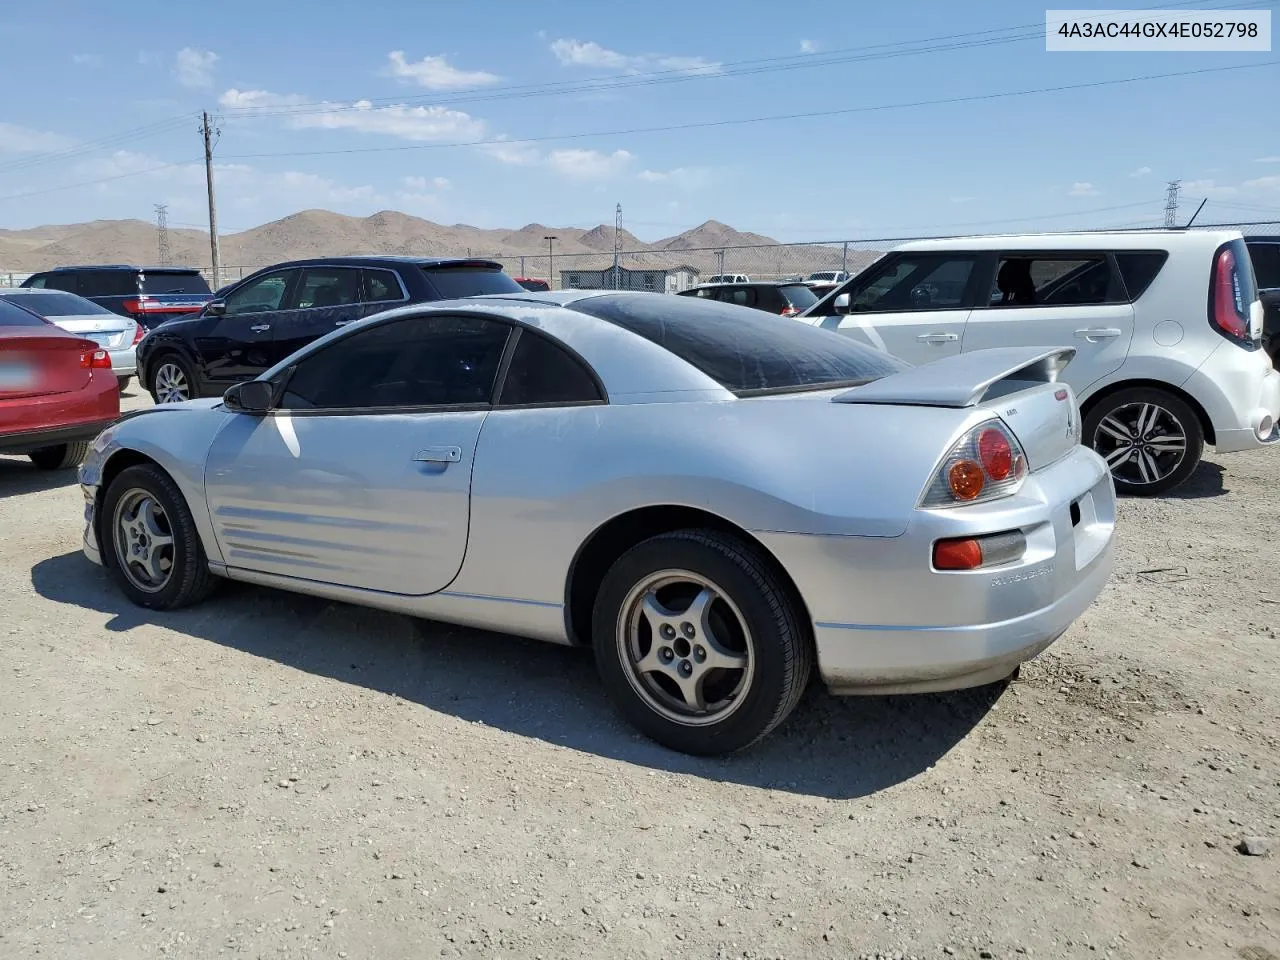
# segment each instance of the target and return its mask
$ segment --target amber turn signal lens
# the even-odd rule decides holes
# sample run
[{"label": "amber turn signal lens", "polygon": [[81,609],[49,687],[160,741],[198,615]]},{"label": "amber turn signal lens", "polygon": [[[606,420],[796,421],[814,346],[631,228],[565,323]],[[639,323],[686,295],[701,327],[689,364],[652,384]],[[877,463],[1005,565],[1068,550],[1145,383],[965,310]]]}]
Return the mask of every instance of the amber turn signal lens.
[{"label": "amber turn signal lens", "polygon": [[982,467],[973,460],[966,459],[959,461],[950,467],[948,474],[949,487],[953,495],[959,500],[971,500],[977,497],[984,485],[984,475]]}]

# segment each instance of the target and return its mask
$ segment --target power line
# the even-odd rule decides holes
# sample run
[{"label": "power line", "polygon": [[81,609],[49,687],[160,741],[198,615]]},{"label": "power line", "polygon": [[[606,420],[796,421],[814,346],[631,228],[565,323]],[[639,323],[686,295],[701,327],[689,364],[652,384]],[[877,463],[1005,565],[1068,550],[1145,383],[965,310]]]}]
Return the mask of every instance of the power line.
[{"label": "power line", "polygon": [[38,196],[89,186],[121,180],[199,162],[198,158],[192,160],[164,163],[155,166],[117,175],[101,178],[16,194],[0,196],[0,202]]},{"label": "power line", "polygon": [[240,160],[279,157],[321,156],[410,151],[420,150],[484,146],[512,145],[712,128],[792,120],[827,118],[837,116],[931,106],[942,106],[1096,88],[1277,65],[1280,59],[1215,67],[1013,91],[865,106],[727,120],[696,121],[680,124],[518,138],[491,138],[449,143],[420,143],[388,146],[228,155],[222,159]]},{"label": "power line", "polygon": [[77,143],[62,149],[29,155],[0,164],[0,171],[13,172],[82,156],[125,143],[131,143],[135,141],[175,130],[189,122],[193,114],[186,114],[112,134],[103,137]]}]

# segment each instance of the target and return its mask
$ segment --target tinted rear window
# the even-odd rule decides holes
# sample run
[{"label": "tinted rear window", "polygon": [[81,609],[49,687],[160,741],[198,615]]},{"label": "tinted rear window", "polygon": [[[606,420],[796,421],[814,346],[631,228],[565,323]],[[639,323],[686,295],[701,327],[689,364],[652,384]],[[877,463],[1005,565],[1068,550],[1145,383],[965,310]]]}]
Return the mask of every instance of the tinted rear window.
[{"label": "tinted rear window", "polygon": [[5,296],[44,317],[57,317],[91,315],[102,315],[115,316],[110,311],[89,300],[73,294],[57,291],[38,293]]},{"label": "tinted rear window", "polygon": [[908,368],[910,364],[834,333],[759,311],[748,311],[716,301],[660,295],[624,295],[608,294],[571,303],[569,308],[615,324],[661,346],[703,372],[734,393],[741,395],[830,387],[868,382]]},{"label": "tinted rear window", "polygon": [[180,294],[211,294],[211,289],[203,277],[197,272],[172,273],[152,272],[141,275],[141,292],[152,295],[158,295],[171,293]]},{"label": "tinted rear window", "polygon": [[450,299],[516,292],[523,292],[523,288],[509,275],[498,269],[491,269],[471,267],[447,267],[443,268],[426,268],[426,274],[442,299]]},{"label": "tinted rear window", "polygon": [[802,310],[807,308],[818,301],[816,294],[807,286],[803,284],[796,284],[779,287],[779,289],[784,298],[792,305]]},{"label": "tinted rear window", "polygon": [[1144,293],[1158,274],[1169,256],[1166,251],[1149,251],[1147,252],[1116,252],[1115,258],[1130,301],[1136,301]]},{"label": "tinted rear window", "polygon": [[4,299],[0,299],[0,327],[35,327],[44,326],[48,323],[40,317],[16,306]]},{"label": "tinted rear window", "polygon": [[1249,243],[1248,246],[1258,287],[1262,289],[1273,289],[1280,288],[1280,241],[1261,243]]}]

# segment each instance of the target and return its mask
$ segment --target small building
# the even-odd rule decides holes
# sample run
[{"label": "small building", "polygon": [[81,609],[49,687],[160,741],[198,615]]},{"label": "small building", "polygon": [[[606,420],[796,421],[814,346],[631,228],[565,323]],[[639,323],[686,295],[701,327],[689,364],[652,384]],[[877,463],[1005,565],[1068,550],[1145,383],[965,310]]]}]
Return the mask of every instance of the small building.
[{"label": "small building", "polygon": [[561,289],[615,289],[675,293],[699,284],[700,270],[687,264],[663,268],[631,268],[620,266],[616,268],[617,275],[615,284],[615,270],[612,266],[601,269],[572,269],[562,270],[560,276]]}]

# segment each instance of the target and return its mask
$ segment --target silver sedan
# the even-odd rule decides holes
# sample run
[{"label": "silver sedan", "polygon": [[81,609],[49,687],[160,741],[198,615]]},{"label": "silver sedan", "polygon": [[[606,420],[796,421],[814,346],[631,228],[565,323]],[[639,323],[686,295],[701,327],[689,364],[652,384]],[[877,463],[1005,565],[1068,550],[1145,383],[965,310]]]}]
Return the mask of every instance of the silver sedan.
[{"label": "silver sedan", "polygon": [[1001,680],[1060,636],[1099,593],[1111,573],[1115,503],[1111,476],[1099,456],[1081,445],[1075,396],[1057,377],[1073,350],[1015,348],[969,353],[916,368],[836,334],[719,302],[642,293],[576,291],[506,295],[400,308],[353,323],[303,348],[257,379],[234,385],[224,397],[164,405],[127,416],[99,436],[79,473],[84,495],[84,552],[110,570],[125,595],[145,608],[170,609],[202,600],[221,577],[594,649],[603,682],[622,712],[644,733],[676,750],[709,755],[739,749],[766,735],[789,714],[815,671],[835,694],[952,690]]}]

